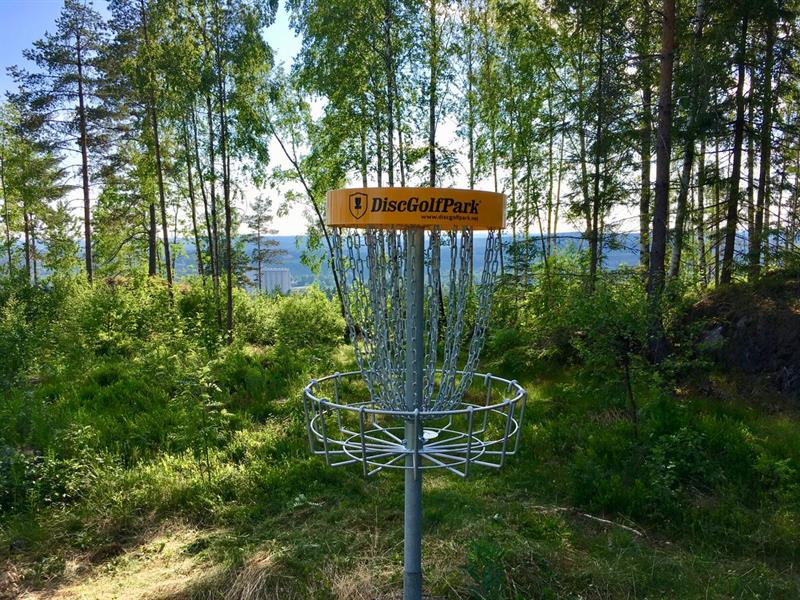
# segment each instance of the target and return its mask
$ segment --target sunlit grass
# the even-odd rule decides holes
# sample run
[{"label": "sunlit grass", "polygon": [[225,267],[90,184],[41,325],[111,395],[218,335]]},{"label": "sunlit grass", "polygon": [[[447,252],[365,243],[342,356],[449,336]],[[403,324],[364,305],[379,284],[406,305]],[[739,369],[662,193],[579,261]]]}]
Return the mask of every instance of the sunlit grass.
[{"label": "sunlit grass", "polygon": [[[68,509],[20,515],[3,523],[3,545],[16,544],[23,549],[5,557],[23,574],[24,586],[44,587],[66,597],[102,597],[125,591],[121,598],[181,594],[199,597],[257,598],[391,598],[401,587],[402,543],[402,473],[384,473],[365,482],[357,468],[335,470],[326,468],[321,459],[308,457],[298,398],[272,408],[272,416],[261,422],[252,421],[211,452],[211,472],[191,452],[164,455],[131,468],[100,471],[89,496]],[[587,428],[581,398],[568,386],[569,376],[561,373],[555,381],[529,385],[530,401],[521,453],[501,472],[478,471],[466,480],[440,473],[425,475],[424,564],[427,590],[442,598],[625,597],[790,597],[799,590],[790,564],[797,550],[797,513],[791,506],[746,508],[714,497],[703,500],[691,528],[637,522],[619,514],[594,514],[571,504],[568,456],[558,455],[565,424]],[[779,417],[760,417],[750,424],[761,440],[769,440],[769,420],[775,420],[775,439],[764,443],[778,447],[790,440],[795,423]],[[731,536],[731,527],[745,527],[752,532]]]}]

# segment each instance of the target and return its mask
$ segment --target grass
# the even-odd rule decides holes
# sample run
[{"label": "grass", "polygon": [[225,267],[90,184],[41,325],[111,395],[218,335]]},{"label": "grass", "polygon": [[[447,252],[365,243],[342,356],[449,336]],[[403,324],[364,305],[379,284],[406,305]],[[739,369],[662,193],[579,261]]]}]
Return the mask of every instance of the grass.
[{"label": "grass", "polygon": [[[369,599],[397,597],[402,582],[402,473],[385,473],[365,481],[356,467],[334,470],[307,455],[298,399],[273,402],[264,421],[250,421],[210,454],[211,472],[189,452],[165,454],[127,469],[99,468],[88,496],[71,505],[14,514],[2,521],[0,558],[9,591],[32,597],[97,598],[304,598]],[[748,505],[747,500],[701,490],[687,495],[691,503],[680,507],[692,517],[667,523],[575,503],[574,452],[564,450],[572,443],[564,429],[590,422],[594,436],[620,418],[616,412],[597,408],[597,397],[583,397],[570,372],[560,371],[555,378],[527,384],[531,396],[521,452],[502,472],[477,471],[467,480],[434,472],[424,480],[424,562],[426,591],[439,598],[795,598],[800,592],[797,568],[798,530],[794,498]],[[697,419],[732,419],[749,427],[765,446],[779,448],[792,462],[798,457],[797,422],[787,415],[758,413],[733,401],[714,405],[699,399],[684,405]]]},{"label": "grass", "polygon": [[[162,288],[147,280],[127,286],[0,290],[20,300],[4,301],[0,332],[0,599],[20,597],[60,598],[397,599],[402,585],[402,472],[385,472],[366,481],[357,466],[333,470],[308,452],[299,392],[312,377],[352,367],[352,352],[344,347],[337,307],[320,293],[276,299],[237,295],[237,340],[230,346],[222,345],[202,286],[180,288],[172,304]],[[500,472],[474,469],[467,480],[443,473],[426,473],[424,480],[424,587],[433,597],[445,599],[616,598],[798,598],[800,592],[800,428],[793,403],[741,395],[735,377],[709,372],[688,353],[677,366],[655,370],[642,359],[631,362],[630,392],[620,376],[620,360],[637,328],[619,327],[635,317],[626,288],[575,307],[566,301],[583,297],[565,288],[559,312],[541,314],[537,322],[496,328],[486,348],[484,370],[520,379],[530,394],[520,451]],[[687,365],[699,365],[699,377],[681,377]]]}]

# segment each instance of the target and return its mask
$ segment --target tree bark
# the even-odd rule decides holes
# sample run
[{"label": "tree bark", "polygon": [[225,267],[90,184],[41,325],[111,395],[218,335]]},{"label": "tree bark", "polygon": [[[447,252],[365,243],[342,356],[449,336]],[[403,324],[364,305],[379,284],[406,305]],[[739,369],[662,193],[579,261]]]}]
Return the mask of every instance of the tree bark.
[{"label": "tree bark", "polygon": [[553,217],[553,227],[552,231],[553,243],[551,251],[555,255],[558,251],[558,224],[561,196],[561,187],[563,171],[563,160],[566,122],[562,122],[560,130],[559,156],[558,163],[558,171],[556,188],[554,214]]},{"label": "tree bark", "polygon": [[191,217],[192,229],[195,245],[198,273],[205,284],[205,276],[200,238],[197,225],[196,204],[195,192],[192,173],[191,156],[189,142],[188,125],[184,119],[183,126],[185,159],[187,172],[187,179]]},{"label": "tree bark", "polygon": [[218,101],[221,133],[220,138],[220,152],[223,169],[223,184],[225,223],[226,312],[227,342],[231,343],[233,339],[233,278],[232,235],[232,218],[231,195],[230,166],[228,154],[228,128],[226,106],[227,100],[221,61],[218,54]]},{"label": "tree bark", "polygon": [[701,109],[700,76],[698,69],[703,59],[700,55],[700,51],[703,34],[704,10],[704,0],[697,0],[694,21],[694,32],[690,64],[689,118],[685,135],[684,152],[677,206],[669,273],[669,279],[677,279],[680,269],[684,238],[688,195],[695,155],[695,145],[699,116]]},{"label": "tree bark", "polygon": [[[770,189],[771,146],[772,120],[772,75],[774,60],[774,51],[776,32],[776,20],[772,17],[767,25],[767,33],[765,42],[766,52],[763,76],[762,113],[762,123],[760,145],[759,176],[755,218],[753,248],[751,255],[751,277],[755,279],[760,275],[762,246],[764,243],[764,228],[768,223],[768,219],[765,220],[765,207],[769,205]],[[769,243],[768,234],[765,242]]]},{"label": "tree bark", "polygon": [[[148,64],[147,83],[147,101],[153,134],[154,150],[155,155],[160,208],[162,234],[164,249],[164,260],[166,268],[167,280],[170,292],[173,284],[172,267],[168,229],[162,159],[159,134],[159,127],[156,100],[156,95],[151,77],[151,65]],[[150,41],[148,32],[147,17],[144,0],[140,0],[140,6],[142,22],[142,30],[145,48],[148,55],[149,64]]]},{"label": "tree bark", "polygon": [[705,139],[702,139],[698,158],[697,177],[697,204],[695,212],[695,222],[698,250],[698,271],[700,274],[701,287],[706,288],[708,284],[708,275],[706,261],[705,226],[705,210],[704,201],[705,175]]},{"label": "tree bark", "polygon": [[747,121],[745,127],[747,138],[747,206],[748,258],[751,263],[754,254],[755,230],[754,174],[754,166],[755,162],[754,151],[754,144],[755,130],[753,112],[754,114],[755,94],[754,90],[755,84],[755,66],[751,64],[750,73],[750,88],[747,101]]},{"label": "tree bark", "polygon": [[191,112],[193,140],[192,140],[196,170],[198,174],[198,180],[203,202],[204,221],[205,221],[209,256],[212,279],[212,285],[217,276],[213,239],[213,230],[210,215],[208,199],[205,186],[203,172],[200,157],[195,108],[193,105]]},{"label": "tree bark", "polygon": [[734,140],[733,159],[726,219],[725,243],[720,280],[720,284],[726,284],[732,281],[737,226],[740,190],[741,165],[744,123],[744,99],[743,94],[745,74],[745,60],[748,20],[747,14],[742,18],[741,33],[738,54],[738,78],[736,96],[736,118],[734,128]]},{"label": "tree bark", "polygon": [[260,294],[263,288],[262,281],[263,281],[262,274],[262,268],[263,256],[261,250],[261,228],[259,222],[259,226],[256,231],[256,251],[258,259],[257,260],[257,278],[258,290]]},{"label": "tree bark", "polygon": [[12,240],[10,230],[10,215],[8,197],[8,192],[5,180],[5,174],[4,157],[0,154],[0,189],[2,187],[4,207],[4,222],[6,241],[7,261],[7,266],[9,277],[12,273],[13,268],[12,247]]},{"label": "tree bark", "polygon": [[438,39],[436,29],[436,0],[429,0],[430,45],[430,61],[429,65],[430,69],[429,90],[429,134],[428,138],[429,170],[430,179],[428,184],[432,187],[436,186],[437,167],[436,160],[436,128],[437,124],[436,119],[437,95],[438,63]]},{"label": "tree bark", "polygon": [[[651,166],[652,154],[651,150],[652,136],[652,77],[649,58],[643,58],[640,63],[640,70],[642,94],[642,125],[640,145],[641,163],[640,220],[640,237],[639,241],[640,255],[640,264],[644,273],[648,272],[650,258],[649,254],[651,185]],[[650,0],[642,0],[642,15],[641,34],[646,43],[650,36],[650,28],[649,21],[651,13]]]},{"label": "tree bark", "polygon": [[555,128],[553,124],[552,97],[552,84],[548,78],[548,95],[547,99],[548,111],[548,145],[547,166],[548,180],[547,195],[546,218],[547,222],[544,255],[545,264],[551,252],[552,242],[552,224],[554,181],[554,148]]},{"label": "tree bark", "polygon": [[601,209],[600,191],[601,171],[601,157],[603,153],[604,100],[603,91],[603,81],[605,76],[604,51],[605,1],[601,5],[599,32],[599,47],[597,81],[597,112],[595,140],[593,191],[591,213],[589,290],[593,292],[595,288],[600,257],[599,240],[599,216]]},{"label": "tree bark", "polygon": [[659,116],[656,145],[656,178],[653,214],[652,241],[648,282],[648,296],[651,303],[659,297],[664,285],[666,241],[668,220],[672,115],[672,91],[675,27],[675,0],[664,0],[663,5],[664,22],[662,32],[662,48],[661,52],[658,108]]},{"label": "tree bark", "polygon": [[148,215],[149,219],[148,228],[148,275],[151,277],[155,277],[158,271],[157,266],[157,237],[156,212],[155,203],[151,201],[148,207]]},{"label": "tree bark", "polygon": [[360,126],[359,130],[360,138],[360,164],[362,183],[362,187],[368,187],[368,170],[367,147],[367,132],[368,128],[366,124],[367,115],[363,95],[360,102]]},{"label": "tree bark", "polygon": [[474,17],[473,6],[473,0],[469,0],[468,5],[468,9],[466,33],[467,38],[466,43],[467,65],[467,91],[466,95],[467,107],[468,160],[469,166],[468,177],[470,189],[474,189],[475,185],[475,111],[473,58],[473,32],[472,25]]},{"label": "tree bark", "polygon": [[222,320],[220,304],[220,280],[221,270],[219,240],[217,207],[216,194],[216,174],[215,153],[213,119],[213,113],[210,95],[206,95],[206,103],[209,141],[209,188],[211,211],[212,237],[210,243],[213,247],[213,266],[212,271],[213,275],[212,280],[213,285],[218,326],[222,326]]},{"label": "tree bark", "polygon": [[719,139],[715,139],[715,167],[716,175],[714,185],[714,255],[714,276],[715,286],[719,285],[720,279],[721,251],[720,253],[722,240],[720,232],[721,218],[720,181],[721,178],[719,156]]},{"label": "tree bark", "polygon": [[376,143],[376,163],[377,185],[378,187],[382,187],[383,170],[383,159],[382,136],[381,120],[379,114],[376,117],[375,133]]},{"label": "tree bark", "polygon": [[93,261],[89,177],[87,127],[87,123],[83,83],[83,61],[81,39],[80,33],[76,33],[76,51],[78,98],[79,142],[81,156],[84,211],[84,250],[87,279],[90,285],[93,281]]},{"label": "tree bark", "polygon": [[688,194],[695,152],[693,143],[690,145],[687,143],[684,149],[684,154],[679,183],[680,187],[677,202],[676,215],[668,276],[670,280],[677,278],[679,274],[681,262],[686,220]]},{"label": "tree bark", "polygon": [[384,56],[387,79],[387,104],[386,108],[387,124],[387,155],[388,179],[389,187],[393,187],[394,183],[394,98],[395,94],[394,89],[395,82],[394,67],[394,59],[391,35],[391,29],[393,17],[390,4],[388,0],[384,2],[384,29],[385,43]]},{"label": "tree bark", "polygon": [[33,214],[30,214],[29,218],[30,230],[31,256],[33,276],[33,281],[35,285],[38,281],[37,258],[35,225],[35,218]]},{"label": "tree bark", "polygon": [[24,256],[25,260],[26,276],[28,283],[30,283],[32,274],[31,261],[30,229],[29,213],[23,203],[24,235]]}]

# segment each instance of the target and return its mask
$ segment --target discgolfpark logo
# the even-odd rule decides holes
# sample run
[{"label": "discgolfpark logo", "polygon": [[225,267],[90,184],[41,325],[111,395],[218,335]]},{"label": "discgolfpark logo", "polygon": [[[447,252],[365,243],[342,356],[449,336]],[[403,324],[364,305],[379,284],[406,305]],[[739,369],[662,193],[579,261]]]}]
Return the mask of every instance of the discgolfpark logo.
[{"label": "discgolfpark logo", "polygon": [[360,220],[367,212],[367,207],[368,199],[366,194],[359,192],[357,193],[350,194],[349,199],[349,209],[351,214],[356,220]]},{"label": "discgolfpark logo", "polygon": [[477,215],[480,203],[476,200],[460,201],[453,198],[443,197],[424,199],[415,196],[402,200],[396,200],[385,197],[373,197],[370,204],[366,195],[360,192],[349,195],[349,208],[351,215],[359,221],[367,212],[369,204],[369,211],[373,213],[414,213],[444,215]]},{"label": "discgolfpark logo", "polygon": [[437,226],[448,227],[468,226],[478,229],[501,229],[505,220],[504,199],[502,194],[482,191],[447,188],[391,188],[381,187],[333,190],[327,193],[326,221],[328,225],[349,227],[388,227],[395,226],[428,228]]}]

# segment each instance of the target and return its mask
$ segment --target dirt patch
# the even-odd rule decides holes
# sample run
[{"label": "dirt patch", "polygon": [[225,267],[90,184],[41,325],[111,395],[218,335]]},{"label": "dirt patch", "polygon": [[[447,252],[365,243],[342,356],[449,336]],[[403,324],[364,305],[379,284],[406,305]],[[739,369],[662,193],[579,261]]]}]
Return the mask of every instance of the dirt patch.
[{"label": "dirt patch", "polygon": [[[192,591],[219,575],[219,569],[198,555],[186,551],[201,538],[201,533],[191,528],[182,526],[163,527],[144,543],[124,551],[114,548],[107,560],[99,565],[92,565],[97,559],[97,554],[67,562],[64,579],[56,587],[38,591],[21,591],[17,597],[23,599],[103,599],[126,600],[180,598],[189,597]],[[109,549],[103,549],[102,555]]]}]

